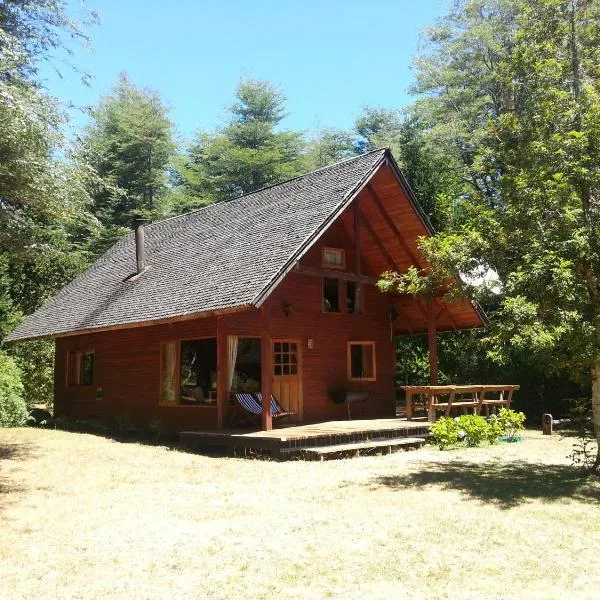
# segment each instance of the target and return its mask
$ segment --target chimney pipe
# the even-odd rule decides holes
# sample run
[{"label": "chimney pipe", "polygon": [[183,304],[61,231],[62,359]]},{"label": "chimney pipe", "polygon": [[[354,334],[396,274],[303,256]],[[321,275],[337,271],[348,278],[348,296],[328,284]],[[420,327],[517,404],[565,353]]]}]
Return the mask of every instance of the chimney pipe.
[{"label": "chimney pipe", "polygon": [[135,234],[136,253],[137,269],[137,274],[139,275],[144,272],[146,268],[145,247],[145,239],[144,228],[142,223],[138,223],[136,227]]}]

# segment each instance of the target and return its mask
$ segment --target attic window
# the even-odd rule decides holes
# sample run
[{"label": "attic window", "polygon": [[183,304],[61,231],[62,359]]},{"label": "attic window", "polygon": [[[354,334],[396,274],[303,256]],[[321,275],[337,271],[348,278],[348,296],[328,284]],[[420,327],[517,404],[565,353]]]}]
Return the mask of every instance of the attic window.
[{"label": "attic window", "polygon": [[327,247],[322,248],[322,266],[330,268],[345,269],[345,252],[343,249]]}]

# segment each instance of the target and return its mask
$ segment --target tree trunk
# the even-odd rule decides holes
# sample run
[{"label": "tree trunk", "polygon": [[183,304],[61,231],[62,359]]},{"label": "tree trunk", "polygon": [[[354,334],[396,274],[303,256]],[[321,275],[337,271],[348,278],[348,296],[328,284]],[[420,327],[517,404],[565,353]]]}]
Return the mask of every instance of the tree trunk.
[{"label": "tree trunk", "polygon": [[596,458],[593,466],[593,470],[596,475],[600,476],[600,357],[597,357],[592,368],[592,417],[595,436],[598,447]]}]

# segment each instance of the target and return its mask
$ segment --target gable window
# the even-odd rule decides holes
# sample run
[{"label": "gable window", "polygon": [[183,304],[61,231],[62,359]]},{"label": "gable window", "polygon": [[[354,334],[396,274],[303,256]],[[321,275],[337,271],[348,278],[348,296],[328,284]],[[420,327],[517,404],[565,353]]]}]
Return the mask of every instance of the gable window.
[{"label": "gable window", "polygon": [[375,350],[375,342],[348,342],[348,378],[352,381],[375,381],[376,377]]},{"label": "gable window", "polygon": [[340,282],[338,279],[330,278],[323,278],[323,311],[329,313],[338,313],[342,312],[340,298]]},{"label": "gable window", "polygon": [[207,406],[216,404],[217,354],[217,345],[216,338],[205,338],[194,340],[186,340],[179,342],[169,342],[161,344],[161,366],[160,399],[161,404],[172,405]]},{"label": "gable window", "polygon": [[70,386],[89,386],[93,385],[94,375],[94,371],[95,355],[93,350],[85,351],[69,351],[67,357],[67,384]]},{"label": "gable window", "polygon": [[322,266],[329,268],[345,269],[345,252],[343,249],[327,247],[323,247],[322,252]]}]

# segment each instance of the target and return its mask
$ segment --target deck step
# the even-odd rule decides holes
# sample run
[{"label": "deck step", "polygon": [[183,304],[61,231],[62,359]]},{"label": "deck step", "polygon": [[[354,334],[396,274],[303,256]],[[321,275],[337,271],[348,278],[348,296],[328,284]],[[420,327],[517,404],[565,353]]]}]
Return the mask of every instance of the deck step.
[{"label": "deck step", "polygon": [[283,452],[297,453],[306,458],[316,460],[324,460],[330,458],[355,457],[377,450],[388,451],[385,453],[391,453],[395,450],[403,448],[417,448],[422,446],[426,440],[425,436],[419,437],[383,438],[378,438],[362,442],[358,442],[318,447],[299,447],[287,449]]}]

